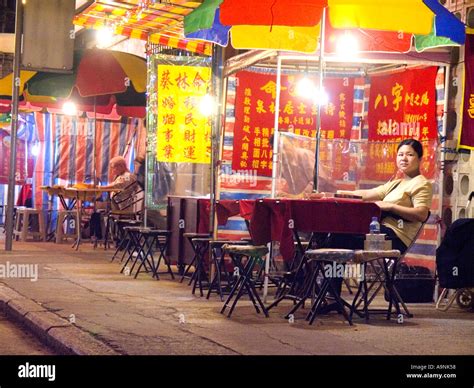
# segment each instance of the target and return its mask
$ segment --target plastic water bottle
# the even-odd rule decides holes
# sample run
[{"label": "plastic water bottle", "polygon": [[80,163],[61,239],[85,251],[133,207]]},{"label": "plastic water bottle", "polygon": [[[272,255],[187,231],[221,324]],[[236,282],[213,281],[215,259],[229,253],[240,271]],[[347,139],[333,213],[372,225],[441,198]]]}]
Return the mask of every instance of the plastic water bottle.
[{"label": "plastic water bottle", "polygon": [[370,235],[371,234],[376,234],[380,233],[380,224],[377,217],[372,217],[372,220],[369,226]]}]

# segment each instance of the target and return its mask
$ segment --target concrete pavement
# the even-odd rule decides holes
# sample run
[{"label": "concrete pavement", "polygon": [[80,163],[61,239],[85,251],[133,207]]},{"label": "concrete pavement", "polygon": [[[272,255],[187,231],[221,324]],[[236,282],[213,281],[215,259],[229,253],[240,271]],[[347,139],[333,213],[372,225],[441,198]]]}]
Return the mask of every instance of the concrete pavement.
[{"label": "concrete pavement", "polygon": [[84,243],[77,252],[70,245],[38,242],[15,242],[13,252],[4,252],[2,243],[0,263],[37,265],[37,279],[4,277],[0,279],[0,307],[12,318],[20,321],[60,354],[177,355],[377,355],[474,355],[474,344],[471,339],[474,322],[474,312],[461,310],[455,306],[445,313],[436,311],[433,304],[409,305],[414,317],[401,324],[377,316],[367,325],[363,320],[355,319],[355,325],[351,327],[342,320],[342,316],[333,313],[323,317],[310,326],[304,320],[304,313],[297,314],[293,323],[282,318],[292,305],[288,301],[270,311],[270,319],[258,315],[247,300],[240,301],[231,319],[219,313],[222,303],[214,294],[210,300],[192,295],[190,287],[164,274],[158,282],[143,272],[137,279],[119,273],[121,265],[117,262],[111,263],[112,250],[105,251],[101,248],[93,249],[89,243]]},{"label": "concrete pavement", "polygon": [[5,341],[0,341],[0,355],[53,355],[53,353],[33,335],[24,329],[16,325],[7,319],[3,313],[0,313],[0,338],[9,340]]}]

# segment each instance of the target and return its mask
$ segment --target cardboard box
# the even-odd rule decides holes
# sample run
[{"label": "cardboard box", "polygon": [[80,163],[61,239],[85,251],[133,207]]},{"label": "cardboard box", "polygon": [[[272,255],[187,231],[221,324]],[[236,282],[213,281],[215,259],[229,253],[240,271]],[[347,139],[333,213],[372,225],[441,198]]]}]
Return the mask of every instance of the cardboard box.
[{"label": "cardboard box", "polygon": [[372,251],[373,250],[391,250],[392,248],[392,241],[390,240],[377,240],[373,241],[369,240],[365,240],[364,243],[364,250]]}]

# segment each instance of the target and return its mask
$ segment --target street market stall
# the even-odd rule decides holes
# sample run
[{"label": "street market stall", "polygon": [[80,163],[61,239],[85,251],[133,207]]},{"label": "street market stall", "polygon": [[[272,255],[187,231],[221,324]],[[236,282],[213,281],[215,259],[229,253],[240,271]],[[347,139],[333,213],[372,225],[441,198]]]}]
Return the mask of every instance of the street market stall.
[{"label": "street market stall", "polygon": [[[239,193],[243,196],[260,196],[278,192],[283,152],[278,152],[280,128],[311,139],[304,147],[315,154],[313,172],[306,169],[307,174],[321,180],[314,185],[316,190],[324,177],[331,177],[336,188],[353,187],[358,184],[373,184],[387,177],[389,172],[382,159],[394,147],[386,146],[367,147],[367,142],[393,140],[397,135],[378,134],[379,138],[373,137],[373,98],[370,94],[374,80],[394,75],[393,80],[386,79],[385,87],[393,87],[403,69],[409,75],[424,71],[427,66],[445,67],[450,61],[449,53],[415,53],[431,47],[460,46],[464,40],[464,27],[454,17],[435,1],[387,2],[382,9],[369,2],[350,8],[343,2],[263,2],[257,4],[225,0],[197,3],[178,1],[171,4],[143,3],[118,7],[113,4],[93,4],[76,17],[76,24],[93,28],[112,27],[115,33],[149,39],[149,76],[148,157],[148,207],[162,206],[166,194],[210,194],[213,203],[219,196],[216,182],[219,178],[223,198]],[[273,77],[274,115],[272,123],[261,126],[260,140],[267,149],[249,146],[252,162],[243,160],[245,142],[244,126],[238,121],[247,119],[241,93],[246,91],[234,82],[245,82],[243,75],[235,72],[245,68],[260,76]],[[309,115],[282,115],[288,101],[280,100],[284,79],[293,77],[294,85],[303,74],[319,85],[312,91],[322,96],[323,86],[343,93],[348,102],[331,100],[326,109],[320,102],[313,106]],[[196,99],[212,96],[221,113],[212,112],[211,117],[204,126],[188,112],[179,112],[184,123],[179,130],[175,112],[160,110],[160,94],[178,92],[166,89],[163,82],[169,74],[175,86],[193,85],[186,101],[195,100],[192,108],[197,111]],[[222,51],[215,47],[211,60],[185,56],[165,57],[162,51],[162,63],[152,51],[152,44],[167,45],[168,54],[175,48],[201,54],[211,54],[209,42],[228,46],[230,37],[233,47],[241,49],[257,48],[274,51],[247,52],[228,60],[223,67]],[[418,135],[425,140],[432,141],[438,138],[444,143],[444,115],[447,99],[437,95],[435,105],[430,93],[430,109],[436,108],[435,118],[431,110],[428,136],[422,132],[425,127],[420,125]],[[358,57],[342,59],[334,54],[340,37],[346,40],[353,34],[359,42]],[[429,77],[439,95],[447,91],[449,68],[442,74],[433,70]],[[349,166],[362,153],[370,154],[370,159],[356,161],[357,165],[379,158],[376,163],[369,162],[365,177]],[[215,70],[205,74],[198,72],[190,77],[184,69],[193,62],[200,63],[199,68]],[[180,153],[172,154],[172,136],[182,136]],[[387,107],[383,95],[392,92],[382,87],[380,93],[382,100],[379,110]],[[401,82],[416,97],[419,87],[411,88],[409,80]],[[227,93],[227,119],[224,125],[223,109],[225,101],[223,90]],[[327,121],[331,111],[337,116],[346,115],[339,120]],[[191,126],[208,129],[201,134],[190,131]],[[276,50],[289,50],[305,52],[304,56]],[[177,176],[182,178],[181,193],[176,181]],[[276,131],[271,146],[271,130]],[[173,162],[181,171],[171,169]],[[205,173],[209,164],[212,170],[210,174]],[[257,168],[254,155],[259,154]],[[389,124],[383,117],[378,122]],[[379,179],[366,179],[373,174]],[[349,84],[341,84],[347,77]],[[235,103],[235,114],[230,106]],[[184,20],[184,25],[174,22]]]}]

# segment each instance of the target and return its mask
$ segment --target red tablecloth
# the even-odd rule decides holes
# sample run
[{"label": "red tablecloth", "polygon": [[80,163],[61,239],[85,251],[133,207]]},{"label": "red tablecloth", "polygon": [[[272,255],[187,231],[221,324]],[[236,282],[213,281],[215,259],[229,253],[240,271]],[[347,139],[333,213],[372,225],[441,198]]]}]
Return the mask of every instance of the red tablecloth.
[{"label": "red tablecloth", "polygon": [[[239,214],[240,210],[239,201],[235,200],[221,200],[216,202],[216,212],[218,224],[219,226],[226,225],[228,218]],[[208,233],[210,229],[209,228],[210,206],[210,199],[199,199],[198,202],[199,210],[199,214],[198,233]]]},{"label": "red tablecloth", "polygon": [[[228,218],[239,214],[246,220],[250,221],[250,232],[253,242],[257,245],[266,244],[272,241],[279,241],[281,254],[285,260],[291,260],[294,254],[293,229],[299,232],[314,232],[360,234],[368,233],[371,220],[374,216],[380,218],[381,212],[379,207],[374,203],[357,200],[336,198],[325,198],[314,200],[280,199],[223,200],[216,202],[216,209],[218,225],[226,225]],[[209,233],[209,219],[210,203],[209,199],[199,199],[199,212],[198,233]]]},{"label": "red tablecloth", "polygon": [[308,200],[280,199],[266,199],[253,201],[253,205],[248,201],[241,201],[241,215],[245,209],[247,217],[250,213],[250,233],[254,243],[258,245],[274,241],[280,241],[280,252],[285,260],[289,260],[294,256],[293,228],[299,232],[315,232],[361,234],[368,233],[371,220],[374,216],[380,218],[381,212],[379,207],[374,203],[360,201],[356,200],[327,198],[328,199]]},{"label": "red tablecloth", "polygon": [[245,220],[250,221],[251,218],[254,211],[256,202],[258,200],[252,199],[248,199],[250,200],[241,200],[239,201],[240,209],[240,216],[244,218]]}]

